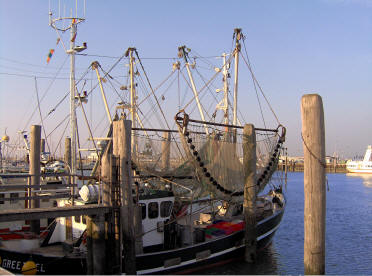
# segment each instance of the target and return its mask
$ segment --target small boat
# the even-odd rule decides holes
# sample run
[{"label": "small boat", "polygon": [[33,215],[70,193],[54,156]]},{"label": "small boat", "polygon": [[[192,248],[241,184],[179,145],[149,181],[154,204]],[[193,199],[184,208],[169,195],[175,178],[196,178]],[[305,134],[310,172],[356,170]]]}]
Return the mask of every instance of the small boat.
[{"label": "small boat", "polygon": [[348,160],[346,164],[346,168],[349,173],[359,173],[372,174],[372,146],[370,145],[368,145],[368,146],[363,159],[362,161],[350,160]]}]

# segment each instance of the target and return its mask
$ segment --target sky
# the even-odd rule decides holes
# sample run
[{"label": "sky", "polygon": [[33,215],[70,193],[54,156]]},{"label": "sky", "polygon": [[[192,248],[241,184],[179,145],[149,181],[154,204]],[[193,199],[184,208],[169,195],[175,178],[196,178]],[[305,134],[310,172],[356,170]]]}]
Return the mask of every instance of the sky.
[{"label": "sky", "polygon": [[[76,56],[77,77],[84,73],[91,62],[97,60],[107,71],[129,47],[136,47],[143,60],[149,78],[155,87],[166,78],[177,55],[177,47],[186,45],[203,57],[214,57],[231,50],[233,28],[242,28],[249,57],[256,77],[281,123],[287,128],[286,146],[290,156],[303,156],[301,136],[301,97],[306,94],[318,94],[322,97],[324,109],[326,141],[326,154],[347,158],[364,154],[367,145],[372,144],[372,112],[370,106],[372,100],[372,0],[242,0],[220,1],[215,0],[163,1],[118,1],[86,1],[84,10],[84,1],[78,1],[78,10],[74,0],[13,0],[0,0],[0,135],[9,134],[12,143],[17,139],[17,130],[30,130],[30,125],[41,123],[36,101],[39,96],[41,113],[45,115],[68,91],[69,62],[61,44],[57,44],[57,34],[49,25],[49,6],[55,17],[68,16],[70,12],[86,19],[78,27],[77,45],[87,42],[88,48],[84,53],[88,56]],[[62,117],[51,115],[45,123],[48,134]],[[98,96],[94,96],[87,115],[89,119],[99,110],[103,112],[102,107],[93,108],[93,104],[98,104]],[[123,65],[111,73],[124,79],[128,69]],[[165,107],[165,111],[173,114],[171,108],[178,106],[175,95],[166,94],[175,99]],[[251,104],[243,96],[238,103],[243,106],[243,112],[248,112]],[[68,103],[64,102],[58,109],[62,113],[68,113]],[[86,87],[94,85],[94,76],[91,70]],[[52,47],[55,51],[50,62],[46,63],[47,54]],[[60,138],[53,134],[50,143],[57,144]],[[65,32],[63,41],[68,42],[70,33]],[[239,75],[243,82],[246,77]]]}]

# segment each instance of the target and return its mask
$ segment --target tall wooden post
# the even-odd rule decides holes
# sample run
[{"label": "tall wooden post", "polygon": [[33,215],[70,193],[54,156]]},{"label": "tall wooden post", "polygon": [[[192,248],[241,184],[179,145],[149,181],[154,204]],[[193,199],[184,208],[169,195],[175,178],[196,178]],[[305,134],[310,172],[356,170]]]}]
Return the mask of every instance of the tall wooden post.
[{"label": "tall wooden post", "polygon": [[256,138],[254,126],[251,124],[245,124],[243,131],[243,166],[245,174],[244,191],[244,201],[243,206],[245,222],[245,261],[249,263],[255,262],[256,258],[257,243],[256,238]]},{"label": "tall wooden post", "polygon": [[93,227],[92,216],[86,216],[86,234],[87,234],[86,238],[87,256],[86,254],[87,270],[87,275],[93,275],[94,266],[93,261]]},{"label": "tall wooden post", "polygon": [[169,132],[164,132],[163,135],[163,139],[161,147],[162,152],[161,155],[162,169],[165,171],[169,170],[170,164],[170,154],[171,136]]},{"label": "tall wooden post", "polygon": [[[131,128],[132,122],[128,120],[113,121],[113,138],[114,146],[113,144],[114,153],[118,152],[120,163],[120,176],[122,195],[121,220],[122,221],[123,229],[124,261],[126,274],[136,274],[135,249],[135,242],[134,219],[133,221],[134,213],[133,207],[132,184],[131,153]],[[115,146],[115,141],[118,144]]]},{"label": "tall wooden post", "polygon": [[110,141],[101,159],[101,180],[103,183],[103,205],[108,206],[112,206],[112,192],[111,165],[112,148],[111,144],[112,142]]},{"label": "tall wooden post", "polygon": [[334,173],[338,172],[337,171],[337,168],[336,170],[337,166],[337,163],[336,156],[333,160]]},{"label": "tall wooden post", "polygon": [[41,153],[45,152],[45,139],[41,139],[41,146],[40,147]]},{"label": "tall wooden post", "polygon": [[113,209],[113,213],[111,229],[113,238],[112,250],[109,254],[109,256],[113,256],[113,260],[111,260],[113,264],[112,270],[112,274],[122,274],[123,271],[122,266],[122,238],[123,234],[120,213],[118,209],[119,198],[121,201],[121,196],[119,178],[118,162],[118,158],[111,154],[110,163],[111,168],[110,173],[112,189],[112,197],[111,195]]},{"label": "tall wooden post", "polygon": [[[29,173],[32,174],[30,184],[37,187],[31,188],[31,196],[36,197],[36,191],[40,189],[40,182],[40,149],[41,129],[41,125],[32,125],[31,128],[30,151],[30,156]],[[40,233],[40,220],[31,220],[31,231],[39,236]],[[31,208],[40,208],[40,199],[31,199]]]},{"label": "tall wooden post", "polygon": [[105,246],[105,224],[103,215],[96,215],[92,217],[92,233],[91,231],[92,237],[92,249],[93,271],[92,271],[94,275],[101,275],[105,274],[106,265]]},{"label": "tall wooden post", "polygon": [[305,274],[325,274],[325,230],[326,208],[325,179],[325,139],[324,116],[322,98],[316,94],[303,95],[301,104],[302,126],[303,147],[304,155],[304,191],[305,195],[304,212],[304,268]]}]

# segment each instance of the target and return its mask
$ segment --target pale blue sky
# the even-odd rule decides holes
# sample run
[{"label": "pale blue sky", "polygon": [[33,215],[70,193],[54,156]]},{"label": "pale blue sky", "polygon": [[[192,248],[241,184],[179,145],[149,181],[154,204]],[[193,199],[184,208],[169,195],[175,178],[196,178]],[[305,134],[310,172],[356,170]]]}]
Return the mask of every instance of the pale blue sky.
[{"label": "pale blue sky", "polygon": [[[120,57],[128,47],[135,46],[142,57],[177,57],[177,47],[185,44],[203,56],[216,56],[231,49],[233,28],[243,28],[250,57],[257,77],[280,120],[287,128],[288,133],[286,145],[290,155],[302,155],[300,102],[302,94],[317,93],[322,96],[325,111],[326,133],[326,153],[331,156],[335,150],[344,158],[363,154],[367,145],[372,143],[372,112],[370,108],[372,97],[372,0],[299,0],[213,1],[209,0],[197,1],[97,1],[91,0],[86,2],[86,21],[79,26],[77,43],[88,42],[86,54]],[[24,127],[30,115],[27,110],[36,106],[34,75],[38,80],[39,93],[43,94],[50,86],[50,79],[62,64],[66,57],[60,44],[56,46],[56,33],[48,25],[48,0],[0,0],[0,135],[7,129],[7,134],[11,136]],[[49,91],[44,103],[56,103],[68,89],[68,80],[57,80],[57,87]],[[93,60],[97,60],[108,68],[114,59],[94,57],[77,57],[78,73],[82,73]],[[155,86],[163,80],[169,72],[156,69],[155,65],[149,65],[148,73]],[[57,49],[50,63],[46,66],[46,56],[50,48]],[[59,77],[68,77],[69,60],[67,61]],[[61,1],[61,7],[75,7],[75,1]],[[52,9],[58,13],[59,1],[55,0],[50,2]],[[156,61],[163,66],[169,66],[170,60]],[[40,117],[36,116],[30,123],[38,123]],[[84,3],[79,0],[79,8]]]}]

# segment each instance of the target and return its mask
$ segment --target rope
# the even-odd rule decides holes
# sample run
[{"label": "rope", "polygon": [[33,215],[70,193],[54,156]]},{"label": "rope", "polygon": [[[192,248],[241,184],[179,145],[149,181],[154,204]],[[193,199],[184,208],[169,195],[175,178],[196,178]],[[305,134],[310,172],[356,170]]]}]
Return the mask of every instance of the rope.
[{"label": "rope", "polygon": [[306,143],[303,136],[303,134],[301,131],[301,137],[304,144],[306,148],[312,157],[316,159],[323,168],[326,168],[326,164],[318,157],[312,152]]}]

